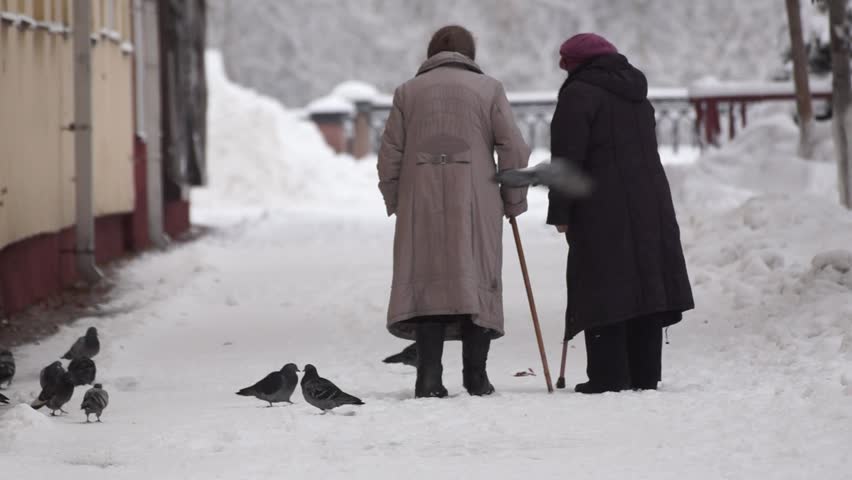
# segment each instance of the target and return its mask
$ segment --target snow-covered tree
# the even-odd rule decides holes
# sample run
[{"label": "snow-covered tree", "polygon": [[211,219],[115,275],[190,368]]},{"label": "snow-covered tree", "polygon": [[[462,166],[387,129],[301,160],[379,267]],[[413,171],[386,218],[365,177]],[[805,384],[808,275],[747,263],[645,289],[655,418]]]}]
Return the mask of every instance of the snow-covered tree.
[{"label": "snow-covered tree", "polygon": [[778,62],[768,51],[780,51],[783,38],[777,36],[786,23],[784,8],[777,0],[725,0],[703,1],[663,0],[297,0],[218,0],[209,2],[211,46],[222,49],[229,75],[236,81],[282,100],[288,106],[300,106],[329,92],[336,84],[352,79],[368,82],[387,92],[412,75],[425,56],[427,42],[435,29],[449,23],[460,23],[473,30],[478,42],[478,61],[487,73],[501,80],[510,91],[556,90],[566,74],[558,69],[558,46],[569,36],[590,30],[605,35],[647,74],[653,86],[682,86],[709,75],[722,79],[744,79],[767,78]]},{"label": "snow-covered tree", "polygon": [[800,4],[799,0],[786,0],[786,4],[791,42],[791,54],[793,65],[800,133],[799,155],[805,158],[812,158],[814,149],[813,138],[814,122],[808,74],[807,55],[804,43]]},{"label": "snow-covered tree", "polygon": [[852,83],[850,76],[850,42],[852,42],[852,35],[850,35],[850,18],[847,0],[826,0],[829,14],[830,36],[833,76],[833,108],[834,112],[833,127],[835,147],[837,156],[840,199],[842,204],[852,210],[852,158],[850,158],[850,130],[852,128]]}]

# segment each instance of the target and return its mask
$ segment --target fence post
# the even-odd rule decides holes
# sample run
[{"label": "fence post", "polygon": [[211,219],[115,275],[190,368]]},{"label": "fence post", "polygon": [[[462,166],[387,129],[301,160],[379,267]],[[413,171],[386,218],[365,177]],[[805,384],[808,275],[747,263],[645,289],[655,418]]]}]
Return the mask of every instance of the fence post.
[{"label": "fence post", "polygon": [[354,111],[352,103],[346,100],[332,96],[328,96],[316,100],[310,103],[306,108],[310,119],[318,127],[326,142],[337,154],[349,152],[347,133],[347,122],[351,121],[351,118]]},{"label": "fence post", "polygon": [[705,116],[706,114],[705,128],[706,140],[709,145],[717,145],[718,135],[721,131],[721,127],[720,114],[718,106],[718,101],[714,99],[710,100],[706,100]]},{"label": "fence post", "polygon": [[735,106],[734,102],[730,102],[728,106],[728,111],[729,133],[729,139],[733,140],[736,134],[735,111]]},{"label": "fence post", "polygon": [[355,113],[353,133],[352,155],[357,159],[364,158],[372,152],[371,131],[371,123],[372,103],[365,101],[357,101],[355,104]]}]

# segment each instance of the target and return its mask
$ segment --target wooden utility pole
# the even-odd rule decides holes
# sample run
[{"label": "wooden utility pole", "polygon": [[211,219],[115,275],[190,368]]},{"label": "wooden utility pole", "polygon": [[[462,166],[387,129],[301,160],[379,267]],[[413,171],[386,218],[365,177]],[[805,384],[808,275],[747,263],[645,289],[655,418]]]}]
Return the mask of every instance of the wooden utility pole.
[{"label": "wooden utility pole", "polygon": [[842,204],[848,209],[852,209],[852,171],[850,153],[849,137],[852,126],[852,111],[849,106],[852,101],[852,81],[850,81],[850,28],[847,18],[847,0],[828,0],[833,80],[833,132],[838,165],[838,175],[840,198]]},{"label": "wooden utility pole", "polygon": [[808,73],[808,60],[803,37],[800,4],[799,0],[786,0],[786,4],[791,44],[791,51],[800,130],[799,156],[809,159],[813,156],[814,145],[813,140],[813,133],[814,121]]}]

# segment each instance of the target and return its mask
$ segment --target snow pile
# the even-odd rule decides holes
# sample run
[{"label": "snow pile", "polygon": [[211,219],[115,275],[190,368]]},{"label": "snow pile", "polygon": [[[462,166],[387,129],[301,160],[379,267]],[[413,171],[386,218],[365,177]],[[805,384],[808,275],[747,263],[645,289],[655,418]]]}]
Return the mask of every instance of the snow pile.
[{"label": "snow pile", "polygon": [[0,445],[12,443],[19,438],[36,436],[54,428],[50,419],[45,415],[35,410],[26,404],[22,403],[12,407],[0,417]]},{"label": "snow pile", "polygon": [[349,115],[353,114],[355,110],[351,101],[342,97],[334,95],[328,95],[314,100],[307,105],[304,109],[310,114],[344,114]]},{"label": "snow pile", "polygon": [[[211,50],[206,57],[209,94],[208,131],[209,187],[192,191],[194,205],[206,208],[224,208],[236,206],[295,207],[349,208],[353,205],[364,205],[377,196],[375,162],[354,162],[350,157],[337,155],[329,148],[314,124],[287,110],[277,101],[230,82],[226,76],[219,53]],[[335,108],[339,108],[344,101],[335,98]]]},{"label": "snow pile", "polygon": [[375,86],[369,84],[364,82],[350,80],[342,83],[337,86],[332,90],[331,94],[338,97],[343,98],[351,102],[371,102],[381,95]]},{"label": "snow pile", "polygon": [[770,193],[797,195],[812,195],[828,199],[836,199],[836,168],[833,162],[833,148],[828,124],[818,124],[815,129],[816,149],[813,161],[805,161],[797,156],[798,129],[787,113],[777,113],[755,121],[732,141],[722,148],[709,150],[693,165],[671,165],[667,169],[676,203],[704,208],[734,208],[756,195]]}]

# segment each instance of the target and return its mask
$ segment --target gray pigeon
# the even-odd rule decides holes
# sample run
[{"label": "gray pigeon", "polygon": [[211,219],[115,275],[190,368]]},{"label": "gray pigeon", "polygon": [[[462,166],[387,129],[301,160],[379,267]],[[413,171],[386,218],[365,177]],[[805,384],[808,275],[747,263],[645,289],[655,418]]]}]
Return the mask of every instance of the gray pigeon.
[{"label": "gray pigeon", "polygon": [[56,383],[59,379],[66,371],[61,362],[60,361],[56,361],[41,370],[40,375],[40,385],[43,390],[48,385]]},{"label": "gray pigeon", "polygon": [[57,380],[55,384],[48,385],[48,388],[43,389],[37,400],[32,403],[32,408],[38,409],[46,405],[51,411],[51,415],[55,416],[57,411],[64,413],[68,413],[61,409],[65,404],[69,402],[73,395],[75,387],[75,380],[72,373],[66,372]]},{"label": "gray pigeon", "polygon": [[2,394],[0,394],[0,404],[8,404],[9,402],[9,398]]},{"label": "gray pigeon", "polygon": [[0,351],[0,385],[6,384],[10,386],[16,371],[16,367],[14,358],[11,352],[7,350]]},{"label": "gray pigeon", "polygon": [[383,360],[384,363],[393,364],[403,364],[415,367],[417,366],[417,359],[418,359],[416,343],[412,343],[399,353],[389,356]]},{"label": "gray pigeon", "polygon": [[584,197],[591,193],[593,186],[591,179],[579,168],[572,162],[561,159],[554,159],[550,162],[542,162],[535,166],[522,169],[505,170],[495,175],[495,181],[509,187],[544,186],[563,195],[570,197]]},{"label": "gray pigeon", "polygon": [[83,401],[81,405],[81,409],[84,410],[87,416],[87,423],[89,423],[89,417],[91,414],[95,414],[97,418],[97,422],[101,422],[100,418],[104,409],[108,406],[109,400],[109,395],[103,388],[101,384],[96,384],[85,393]]},{"label": "gray pigeon", "polygon": [[334,384],[329,380],[319,377],[317,370],[313,365],[307,364],[304,369],[304,373],[301,383],[303,396],[308,403],[324,412],[329,411],[344,405],[364,405],[363,401],[342,391]]},{"label": "gray pigeon", "polygon": [[89,358],[82,357],[71,361],[68,366],[68,372],[73,375],[76,386],[90,385],[95,382],[96,374],[96,364]]},{"label": "gray pigeon", "polygon": [[295,364],[289,363],[280,370],[269,374],[264,378],[253,385],[249,387],[244,388],[237,392],[237,395],[255,397],[261,400],[268,402],[270,407],[275,403],[279,403],[283,402],[292,403],[290,399],[298,383],[298,368]]},{"label": "gray pigeon", "polygon": [[100,343],[98,337],[98,333],[96,327],[89,327],[84,337],[79,337],[66,354],[62,357],[63,359],[72,360],[83,358],[88,358],[90,359],[96,356],[100,350]]}]

